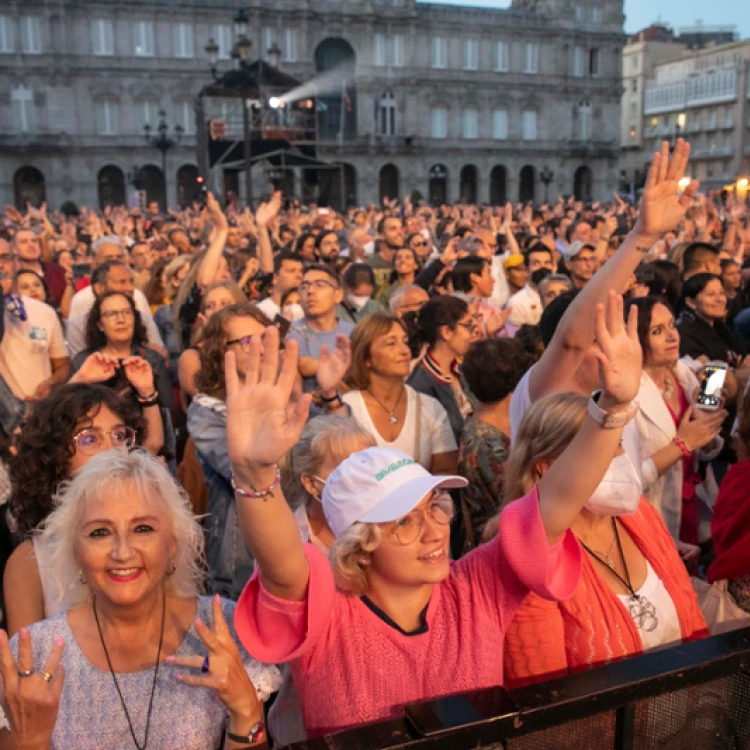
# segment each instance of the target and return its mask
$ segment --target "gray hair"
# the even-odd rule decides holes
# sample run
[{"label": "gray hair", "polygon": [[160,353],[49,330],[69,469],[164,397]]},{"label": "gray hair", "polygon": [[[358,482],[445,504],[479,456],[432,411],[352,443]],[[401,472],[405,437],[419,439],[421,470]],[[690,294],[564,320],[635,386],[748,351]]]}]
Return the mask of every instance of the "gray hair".
[{"label": "gray hair", "polygon": [[572,282],[570,278],[563,274],[551,274],[543,279],[538,285],[538,291],[540,295],[544,294],[548,285],[555,282],[560,283],[564,283],[569,291],[572,289]]},{"label": "gray hair", "polygon": [[396,315],[398,310],[403,305],[403,299],[408,292],[416,290],[425,291],[423,288],[415,284],[410,285],[402,286],[397,287],[392,294],[389,301],[389,310],[392,315]]},{"label": "gray hair", "polygon": [[91,458],[71,480],[62,484],[54,498],[56,508],[47,518],[36,538],[35,550],[41,575],[51,582],[55,598],[65,610],[88,600],[92,592],[79,578],[75,549],[75,541],[80,528],[88,500],[95,498],[111,498],[113,503],[118,502],[125,482],[133,484],[139,495],[168,516],[175,543],[174,572],[165,579],[165,588],[168,593],[186,597],[197,596],[201,587],[204,558],[204,536],[185,492],[173,479],[162,461],[141,449],[127,451],[116,449],[103,452]]},{"label": "gray hair", "polygon": [[96,256],[100,248],[106,245],[117,245],[122,250],[124,250],[122,242],[118,236],[114,235],[107,236],[103,236],[92,243],[91,248],[92,253]]},{"label": "gray hair", "polygon": [[282,491],[293,510],[309,501],[309,495],[300,480],[302,474],[315,475],[329,456],[345,458],[352,452],[356,439],[366,443],[368,448],[377,445],[371,434],[350,417],[339,415],[329,415],[313,418],[307,423],[296,445],[289,451],[280,464]]}]

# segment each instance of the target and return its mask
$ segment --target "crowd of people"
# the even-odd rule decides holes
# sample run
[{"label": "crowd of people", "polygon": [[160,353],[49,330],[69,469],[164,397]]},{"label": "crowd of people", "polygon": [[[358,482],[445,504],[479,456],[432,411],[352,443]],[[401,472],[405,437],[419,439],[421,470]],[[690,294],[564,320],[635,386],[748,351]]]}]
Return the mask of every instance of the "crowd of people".
[{"label": "crowd of people", "polygon": [[730,193],[703,194],[685,175],[690,146],[681,140],[655,154],[641,199],[590,203],[561,198],[553,204],[432,207],[406,197],[340,213],[273,194],[253,212],[230,197],[223,207],[211,194],[179,211],[109,207],[67,215],[30,206],[23,212],[7,206],[0,230],[0,515],[2,592],[0,748],[239,748],[290,743],[402,715],[406,704],[495,685],[524,685],[746,624],[750,611],[750,402],[746,356],[750,342],[750,234],[747,204]]}]

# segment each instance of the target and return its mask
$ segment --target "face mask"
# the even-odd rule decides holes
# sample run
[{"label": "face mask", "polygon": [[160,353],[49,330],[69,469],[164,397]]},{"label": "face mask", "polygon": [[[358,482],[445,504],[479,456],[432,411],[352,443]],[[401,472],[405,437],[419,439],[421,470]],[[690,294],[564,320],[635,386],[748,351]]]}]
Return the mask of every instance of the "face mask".
[{"label": "face mask", "polygon": [[[314,479],[322,484],[320,485],[325,485],[326,481],[316,475],[311,475],[313,479]],[[314,499],[320,503],[322,503],[322,497],[319,496],[315,494],[309,493]]]},{"label": "face mask", "polygon": [[372,256],[375,251],[375,244],[373,240],[369,242],[364,244],[363,249],[366,256]]},{"label": "face mask", "polygon": [[534,286],[538,286],[540,282],[552,274],[552,270],[545,268],[540,268],[531,273],[531,281]]},{"label": "face mask", "polygon": [[624,453],[615,457],[611,462],[606,473],[597,488],[587,502],[585,508],[595,515],[606,516],[633,515],[636,511],[642,494],[642,485],[640,477],[628,455]]},{"label": "face mask", "polygon": [[370,295],[358,295],[348,294],[346,297],[347,301],[351,306],[355,308],[357,312],[361,311],[370,299]]}]

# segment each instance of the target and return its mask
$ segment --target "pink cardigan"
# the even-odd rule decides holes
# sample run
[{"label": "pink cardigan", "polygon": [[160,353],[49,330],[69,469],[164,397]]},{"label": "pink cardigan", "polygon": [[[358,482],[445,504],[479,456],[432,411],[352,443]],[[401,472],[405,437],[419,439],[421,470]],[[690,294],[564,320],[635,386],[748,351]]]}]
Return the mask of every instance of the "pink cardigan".
[{"label": "pink cardigan", "polygon": [[[564,602],[545,601],[531,592],[526,598],[506,631],[505,648],[505,678],[510,687],[562,675],[581,667],[606,663],[621,657],[643,653],[639,632],[633,620],[614,592],[601,577],[594,563],[587,555],[583,555],[581,580],[573,596]],[[686,569],[659,512],[643,497],[635,515],[619,517],[623,526],[661,579],[675,606],[684,641],[705,637],[709,633]]]},{"label": "pink cardigan", "polygon": [[336,589],[330,564],[318,549],[305,545],[310,567],[308,592],[304,601],[294,602],[277,599],[265,590],[257,573],[242,592],[235,614],[235,625],[240,639],[254,657],[266,663],[290,662],[308,736],[313,737],[403,715],[402,705],[459,692],[502,684],[502,645],[505,628],[529,590],[550,599],[563,599],[575,592],[580,573],[581,551],[571,532],[553,546],[548,546],[535,490],[507,507],[503,514],[500,535],[453,564],[446,580],[434,586],[426,615],[427,633],[405,636],[379,618],[360,600]]}]

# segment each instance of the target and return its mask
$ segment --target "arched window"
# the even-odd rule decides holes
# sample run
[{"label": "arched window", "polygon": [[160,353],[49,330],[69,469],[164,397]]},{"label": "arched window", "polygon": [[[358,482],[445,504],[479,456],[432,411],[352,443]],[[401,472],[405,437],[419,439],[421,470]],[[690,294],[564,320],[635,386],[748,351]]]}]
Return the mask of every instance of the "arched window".
[{"label": "arched window", "polygon": [[320,74],[334,70],[342,83],[329,93],[318,98],[318,133],[321,138],[328,139],[341,137],[348,138],[355,136],[357,132],[356,111],[356,86],[355,79],[356,57],[353,48],[346,40],[339,38],[327,38],[318,45],[314,54],[316,72]]},{"label": "arched window", "polygon": [[386,164],[381,168],[379,176],[379,197],[381,204],[384,198],[391,200],[399,198],[399,169],[393,164]]},{"label": "arched window", "polygon": [[14,195],[16,207],[20,210],[25,211],[27,202],[31,203],[32,206],[37,207],[46,200],[46,187],[45,178],[42,172],[36,168],[31,166],[24,166],[17,170],[14,176]]},{"label": "arched window", "polygon": [[429,171],[429,181],[428,192],[430,204],[436,206],[442,205],[448,203],[448,169],[442,164],[436,164],[431,167]]},{"label": "arched window", "polygon": [[139,177],[140,183],[140,189],[144,191],[146,195],[146,204],[154,201],[158,202],[162,210],[166,210],[166,187],[164,174],[160,168],[154,165],[146,165],[140,169]]},{"label": "arched window", "polygon": [[106,165],[99,170],[97,181],[99,205],[102,210],[107,206],[121,206],[126,204],[126,193],[125,178],[121,169],[114,165]]},{"label": "arched window", "polygon": [[574,195],[577,200],[587,202],[592,201],[593,175],[591,169],[586,165],[578,167],[574,175]]},{"label": "arched window", "polygon": [[195,165],[189,164],[184,164],[177,171],[176,176],[178,204],[183,207],[188,207],[199,197],[200,191],[200,185],[198,182],[198,169]]},{"label": "arched window", "polygon": [[503,205],[507,202],[506,195],[506,171],[505,167],[501,165],[496,165],[492,170],[490,176],[490,204],[496,206]]},{"label": "arched window", "polygon": [[477,185],[478,177],[476,167],[472,165],[466,165],[461,169],[460,176],[460,198],[469,204],[477,204]]},{"label": "arched window", "polygon": [[523,203],[535,200],[535,183],[536,179],[534,166],[526,165],[520,170],[519,191],[519,201]]}]

